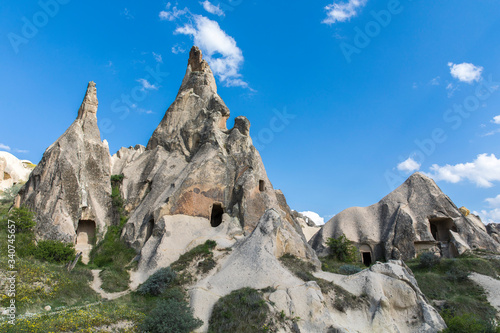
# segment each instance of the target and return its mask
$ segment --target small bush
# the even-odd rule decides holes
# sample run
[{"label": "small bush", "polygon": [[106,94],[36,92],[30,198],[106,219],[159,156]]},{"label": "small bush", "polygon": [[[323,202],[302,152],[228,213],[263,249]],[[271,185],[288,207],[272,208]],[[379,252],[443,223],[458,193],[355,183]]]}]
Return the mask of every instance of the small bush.
[{"label": "small bush", "polygon": [[352,265],[341,265],[339,269],[339,273],[345,275],[352,275],[362,271],[362,270],[360,267]]},{"label": "small bush", "polygon": [[157,305],[145,319],[140,326],[140,332],[161,333],[188,333],[201,326],[203,322],[193,316],[192,312],[186,301],[179,301],[175,299],[167,299],[165,300],[160,300]]},{"label": "small bush", "polygon": [[446,273],[446,278],[451,281],[458,282],[462,282],[468,279],[468,277],[470,274],[470,272],[460,267],[454,266],[452,266]]},{"label": "small bush", "polygon": [[124,178],[124,175],[123,174],[119,174],[117,175],[112,175],[111,178],[111,182],[117,182],[121,183]]},{"label": "small bush", "polygon": [[5,203],[9,203],[13,201],[17,195],[24,184],[25,183],[18,183],[20,184],[16,184],[9,188],[5,190],[3,194],[3,198],[0,201],[1,202]]},{"label": "small bush", "polygon": [[423,252],[419,257],[419,264],[421,268],[432,268],[437,265],[439,265],[441,258],[435,255],[434,253],[430,252]]},{"label": "small bush", "polygon": [[232,292],[228,295],[219,299],[213,309],[209,322],[209,333],[238,332],[240,333],[261,332],[265,331],[264,327],[267,327],[266,322],[268,318],[269,308],[259,291],[249,288],[243,288]]},{"label": "small bush", "polygon": [[331,256],[343,262],[356,262],[358,258],[357,249],[350,240],[349,241],[343,233],[340,237],[336,238],[329,238],[326,243],[330,250]]},{"label": "small bush", "polygon": [[176,273],[169,267],[165,267],[167,268],[162,268],[157,271],[148,278],[147,281],[140,285],[137,291],[139,294],[157,296],[163,293],[167,288],[176,278]]},{"label": "small bush", "polygon": [[446,323],[448,328],[442,331],[442,333],[489,333],[489,332],[493,333],[497,331],[496,325],[492,322],[485,321],[470,313],[467,313],[462,315],[454,316],[450,311],[444,310],[441,314]]},{"label": "small bush", "polygon": [[34,255],[38,259],[47,261],[53,263],[65,263],[71,260],[75,260],[75,251],[73,243],[64,243],[59,241],[51,240],[43,240],[38,242]]},{"label": "small bush", "polygon": [[15,222],[16,228],[16,233],[31,231],[36,224],[35,220],[35,214],[26,207],[23,206],[19,208],[14,208],[10,211],[8,215],[8,219]]}]

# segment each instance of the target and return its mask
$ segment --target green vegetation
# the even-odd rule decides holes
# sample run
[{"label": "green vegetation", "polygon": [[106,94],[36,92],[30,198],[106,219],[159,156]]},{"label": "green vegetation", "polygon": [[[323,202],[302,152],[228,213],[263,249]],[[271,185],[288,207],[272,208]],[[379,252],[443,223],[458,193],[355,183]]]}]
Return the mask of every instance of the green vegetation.
[{"label": "green vegetation", "polygon": [[159,333],[188,333],[199,327],[204,323],[201,320],[194,318],[188,303],[184,300],[180,301],[172,298],[167,299],[162,299],[158,301],[156,306],[140,325],[139,329],[144,332]]},{"label": "green vegetation", "polygon": [[166,290],[168,286],[172,284],[176,277],[176,273],[169,267],[165,267],[167,268],[162,268],[157,271],[149,277],[147,281],[140,286],[137,290],[138,294],[146,295],[157,296],[161,294]]},{"label": "green vegetation", "polygon": [[73,243],[63,243],[59,241],[51,240],[42,240],[38,242],[34,254],[35,258],[53,263],[67,263],[75,259],[75,251]]},{"label": "green vegetation", "polygon": [[228,295],[219,299],[215,305],[212,312],[209,323],[209,333],[239,332],[243,333],[264,332],[268,332],[271,325],[269,318],[270,309],[263,297],[261,291],[249,288],[243,288],[232,292]]},{"label": "green vegetation", "polygon": [[416,259],[406,263],[412,269],[421,291],[431,300],[446,301],[441,310],[441,315],[449,327],[445,332],[500,332],[500,328],[493,326],[496,310],[488,303],[483,289],[467,278],[471,271],[494,277],[500,272],[500,262],[496,259],[485,259],[472,255],[451,259],[434,260],[434,256],[424,253]]},{"label": "green vegetation", "polygon": [[15,221],[16,233],[27,232],[32,230],[36,224],[35,219],[35,214],[26,207],[22,207],[18,208],[12,208],[8,215],[8,220]]},{"label": "green vegetation", "polygon": [[0,201],[0,203],[12,203],[14,199],[17,195],[20,190],[25,183],[18,183],[7,189],[3,192],[3,197]]},{"label": "green vegetation", "polygon": [[336,238],[328,238],[326,243],[330,250],[330,256],[342,262],[355,262],[359,261],[358,258],[358,253],[357,249],[350,240],[349,241],[343,233],[340,237]]},{"label": "green vegetation", "polygon": [[362,268],[352,265],[346,264],[339,267],[339,273],[345,275],[350,275],[358,273],[362,271]]},{"label": "green vegetation", "polygon": [[187,269],[194,261],[198,261],[197,268],[196,268],[198,273],[205,273],[209,271],[215,267],[216,263],[213,258],[213,254],[212,250],[216,247],[217,243],[212,240],[207,240],[205,243],[194,248],[180,256],[178,260],[171,264],[171,268],[178,274],[176,282],[178,285],[182,285],[189,284],[192,280],[192,275]]}]

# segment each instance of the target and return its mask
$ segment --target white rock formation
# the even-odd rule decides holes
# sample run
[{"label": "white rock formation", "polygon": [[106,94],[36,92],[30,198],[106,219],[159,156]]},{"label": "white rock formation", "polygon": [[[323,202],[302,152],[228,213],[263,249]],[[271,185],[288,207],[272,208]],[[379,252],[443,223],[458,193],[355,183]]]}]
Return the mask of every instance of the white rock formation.
[{"label": "white rock formation", "polygon": [[33,168],[31,162],[26,160],[20,160],[16,157],[9,153],[4,151],[0,151],[0,191],[4,191],[16,184],[23,183],[27,181],[31,172],[33,171]]}]

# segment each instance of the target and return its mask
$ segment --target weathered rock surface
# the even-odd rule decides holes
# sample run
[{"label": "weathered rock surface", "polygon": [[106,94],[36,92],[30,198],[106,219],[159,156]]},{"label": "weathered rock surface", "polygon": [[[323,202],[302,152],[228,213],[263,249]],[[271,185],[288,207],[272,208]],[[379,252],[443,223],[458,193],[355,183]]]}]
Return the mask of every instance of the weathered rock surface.
[{"label": "weathered rock surface", "polygon": [[438,247],[440,252],[447,257],[459,255],[455,245],[457,237],[453,243],[450,231],[455,232],[467,246],[473,249],[483,249],[498,252],[500,248],[500,244],[488,235],[482,223],[472,215],[465,217],[457,207],[439,188],[432,179],[420,173],[415,173],[399,187],[376,204],[365,208],[355,207],[347,209],[333,217],[309,242],[319,255],[327,255],[328,251],[325,242],[330,237],[338,237],[343,234],[357,245],[362,252],[369,252],[373,259],[411,259],[420,251],[429,250]]},{"label": "weathered rock surface", "polygon": [[[251,235],[236,245],[227,257],[220,261],[218,267],[212,270],[209,275],[190,288],[191,305],[195,315],[204,321],[205,325],[199,329],[200,333],[207,331],[207,325],[213,306],[217,300],[233,291],[246,287],[261,289],[268,287],[275,288],[267,296],[272,312],[279,316],[282,310],[287,317],[301,317],[294,327],[297,332],[328,332],[337,330],[337,332],[436,332],[444,328],[444,323],[436,311],[428,305],[409,269],[401,262],[392,262],[385,264],[376,264],[369,269],[352,276],[345,276],[322,272],[315,273],[316,276],[339,285],[353,294],[360,304],[348,304],[352,308],[344,312],[337,310],[332,302],[335,297],[333,290],[325,296],[315,281],[305,282],[297,278],[284,267],[278,259],[283,254],[282,241],[285,223],[275,210],[268,210],[261,219],[257,227]],[[293,331],[282,328],[281,333]]]},{"label": "weathered rock surface", "polygon": [[[486,229],[489,235],[498,242],[500,242],[500,224],[496,223],[489,223],[486,227]],[[480,220],[478,216],[477,219],[479,219]]]},{"label": "weathered rock surface", "polygon": [[[237,117],[233,128],[228,130],[225,124],[230,115],[229,110],[217,93],[217,89],[211,69],[201,57],[201,51],[194,46],[190,53],[187,70],[177,96],[149,141],[146,149],[139,147],[122,149],[112,157],[114,173],[122,173],[124,177],[121,189],[130,217],[124,229],[123,239],[139,251],[146,247],[148,224],[155,226],[166,216],[183,215],[202,218],[210,223],[208,229],[218,227],[224,214],[237,219],[246,234],[252,232],[263,213],[269,208],[275,208],[287,222],[283,227],[290,235],[286,251],[319,264],[315,253],[306,242],[299,224],[292,216],[288,205],[277,195],[268,178],[260,156],[249,135],[250,123],[245,117]],[[158,229],[160,233],[167,231]]]},{"label": "weathered rock surface", "polygon": [[0,191],[4,191],[14,185],[28,181],[29,176],[33,169],[31,166],[32,165],[30,161],[23,161],[19,159],[13,155],[9,153],[4,151],[0,151]]},{"label": "weathered rock surface", "polygon": [[292,213],[292,217],[298,222],[301,227],[305,237],[308,242],[318,231],[319,231],[321,227],[316,225],[312,220],[312,219],[298,212],[293,210]]},{"label": "weathered rock surface", "polygon": [[67,242],[75,242],[77,230],[80,221],[87,221],[100,231],[104,231],[111,221],[111,211],[110,156],[107,143],[101,141],[96,115],[98,104],[95,83],[90,81],[83,101],[79,109],[77,118],[61,137],[56,140],[45,152],[40,162],[33,171],[28,181],[21,190],[16,200],[16,206],[25,205],[35,212],[37,220],[36,231],[37,236],[44,239],[55,239]]}]

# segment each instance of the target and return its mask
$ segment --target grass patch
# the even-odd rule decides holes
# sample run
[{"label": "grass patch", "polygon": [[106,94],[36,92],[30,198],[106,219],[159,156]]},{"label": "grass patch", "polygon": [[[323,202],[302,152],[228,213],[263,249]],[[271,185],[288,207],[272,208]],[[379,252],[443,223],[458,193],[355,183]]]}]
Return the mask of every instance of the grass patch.
[{"label": "grass patch", "polygon": [[[354,273],[354,271],[352,268],[351,270],[345,269],[346,263],[338,260],[330,256],[325,256],[327,257],[323,257],[319,258],[321,262],[322,266],[321,267],[323,271],[337,274],[348,275],[352,275],[349,273]],[[359,262],[354,262],[356,263],[350,263],[349,266],[357,267],[361,270],[366,269],[365,265]]]},{"label": "grass patch", "polygon": [[187,252],[183,254],[170,266],[177,274],[176,284],[181,286],[189,284],[192,282],[193,278],[192,274],[187,270],[195,261],[199,261],[196,268],[197,273],[206,273],[216,266],[216,262],[213,258],[213,250],[217,244],[214,240],[208,240],[203,244],[199,245]]},{"label": "grass patch", "polygon": [[213,309],[209,322],[209,333],[238,332],[244,333],[263,332],[269,332],[271,324],[269,320],[270,318],[270,309],[263,297],[261,292],[257,290],[249,288],[245,288],[233,291],[228,295],[219,299]]}]

